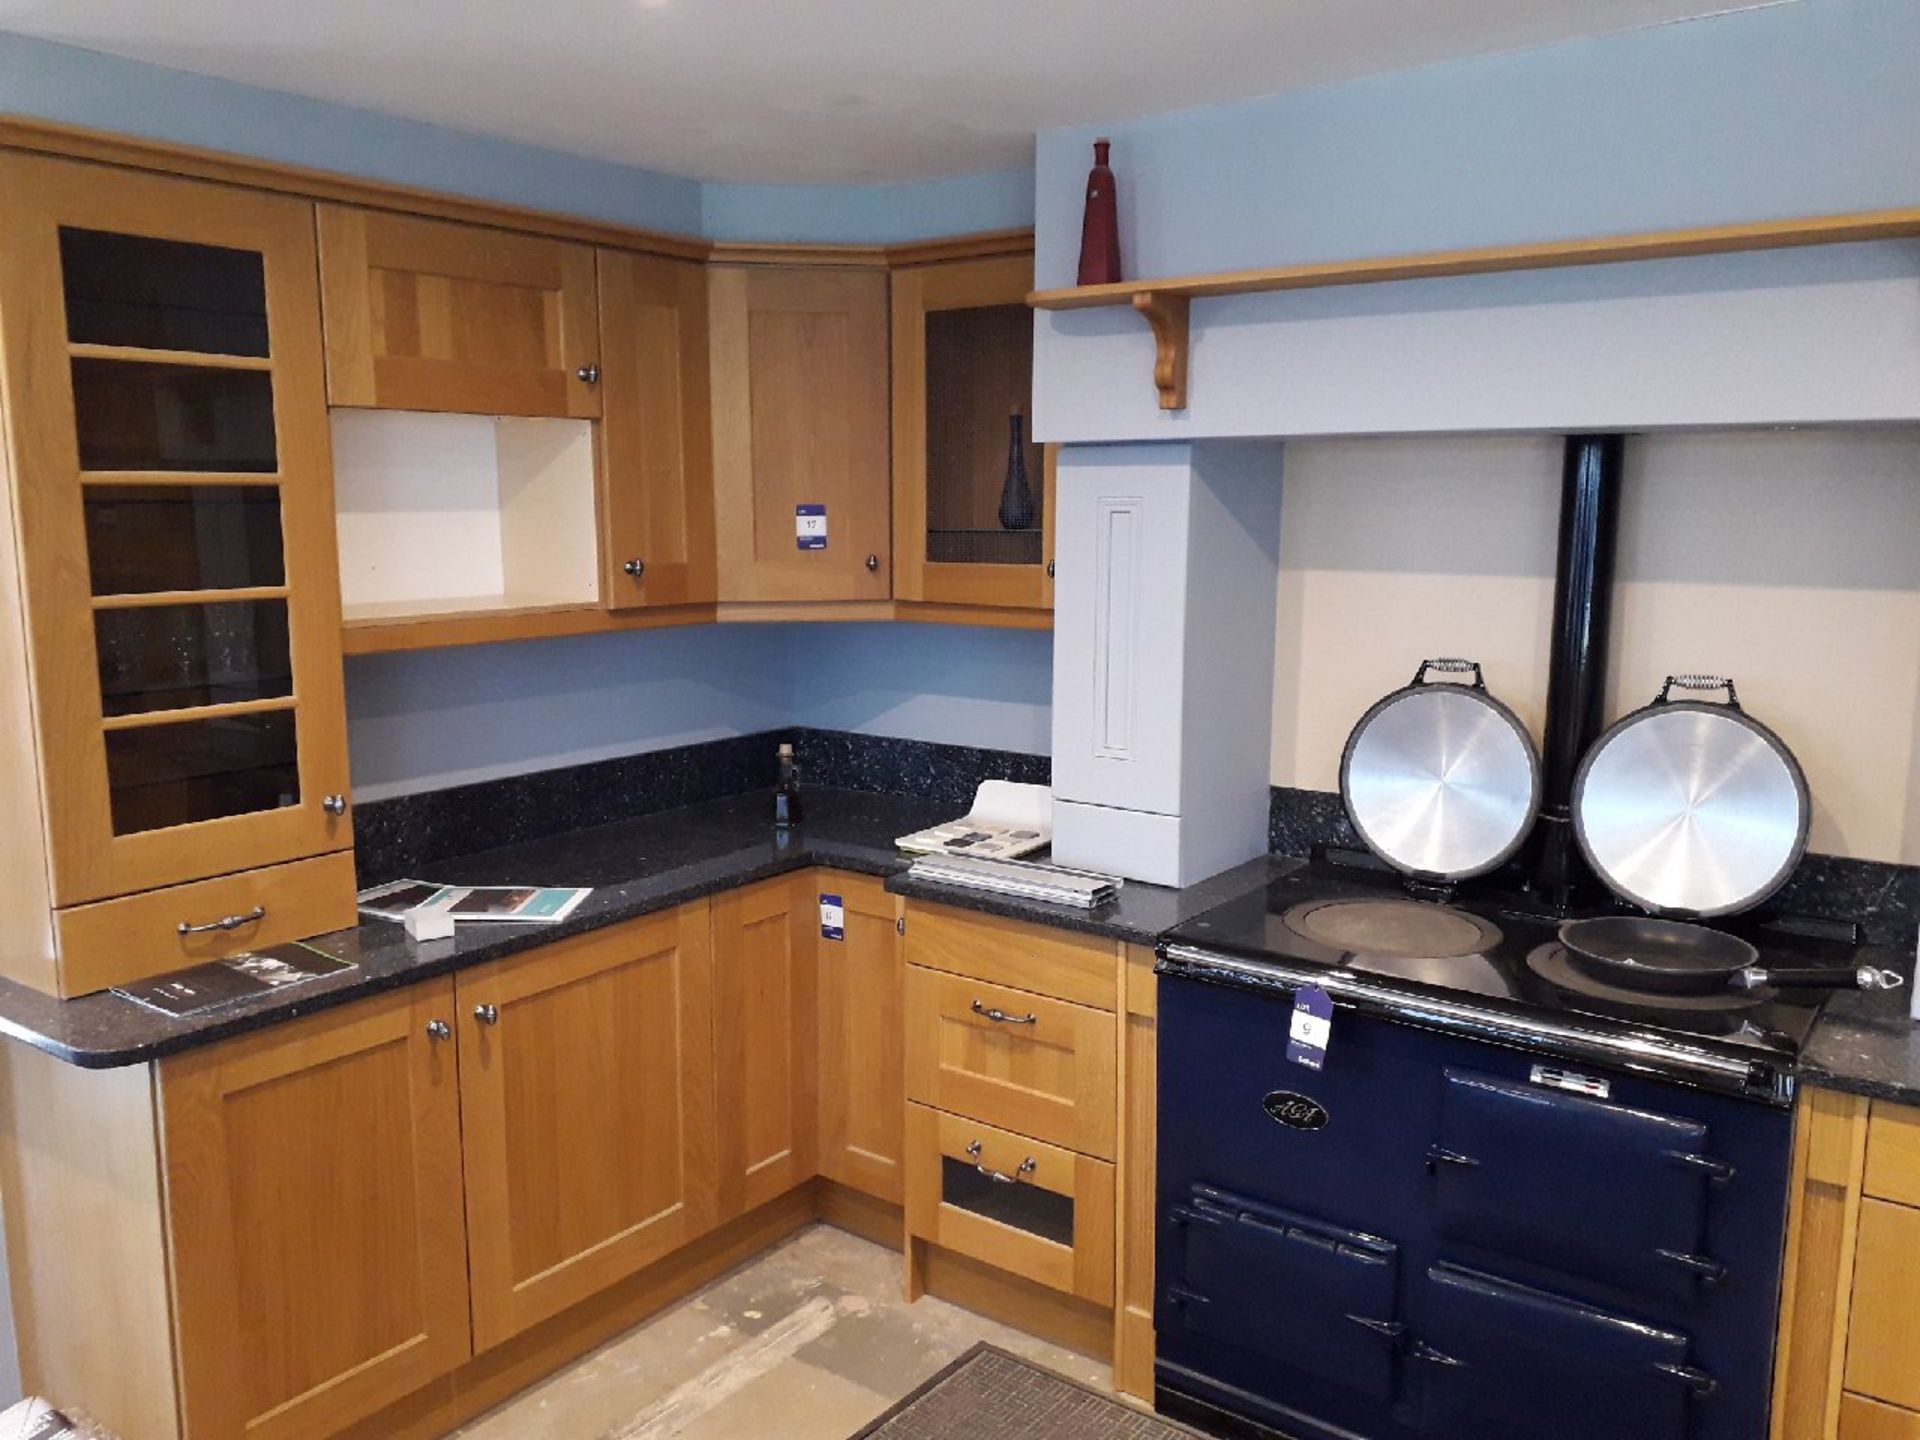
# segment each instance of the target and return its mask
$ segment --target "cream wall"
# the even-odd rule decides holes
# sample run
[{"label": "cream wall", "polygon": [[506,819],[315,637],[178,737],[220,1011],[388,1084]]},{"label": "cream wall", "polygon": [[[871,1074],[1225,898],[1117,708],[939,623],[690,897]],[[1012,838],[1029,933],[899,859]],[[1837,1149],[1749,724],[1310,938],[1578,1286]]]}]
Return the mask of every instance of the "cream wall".
[{"label": "cream wall", "polygon": [[[1624,492],[1608,710],[1610,719],[1651,699],[1665,673],[1695,669],[1733,675],[1749,710],[1780,733],[1807,771],[1814,802],[1812,849],[1864,858],[1920,863],[1920,428],[1659,434],[1631,440]],[[1273,783],[1335,790],[1344,736],[1369,703],[1409,680],[1422,657],[1460,654],[1483,662],[1490,686],[1538,734],[1544,711],[1561,446],[1557,437],[1297,441],[1288,446],[1280,547]]]}]

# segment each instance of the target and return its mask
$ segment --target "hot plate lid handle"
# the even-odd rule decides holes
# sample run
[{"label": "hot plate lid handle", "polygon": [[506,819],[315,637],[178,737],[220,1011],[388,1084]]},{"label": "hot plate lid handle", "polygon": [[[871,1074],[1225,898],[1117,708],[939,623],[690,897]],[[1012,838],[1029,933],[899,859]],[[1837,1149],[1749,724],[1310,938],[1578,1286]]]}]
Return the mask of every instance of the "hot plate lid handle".
[{"label": "hot plate lid handle", "polygon": [[1461,658],[1434,658],[1425,660],[1420,664],[1411,683],[1416,686],[1428,683],[1426,677],[1429,670],[1452,674],[1472,674],[1472,688],[1486,690],[1481,666],[1478,662]]},{"label": "hot plate lid handle", "polygon": [[1694,673],[1667,676],[1653,704],[1669,703],[1671,690],[1707,691],[1724,689],[1727,696],[1727,707],[1737,711],[1741,710],[1734,683],[1731,678]]}]

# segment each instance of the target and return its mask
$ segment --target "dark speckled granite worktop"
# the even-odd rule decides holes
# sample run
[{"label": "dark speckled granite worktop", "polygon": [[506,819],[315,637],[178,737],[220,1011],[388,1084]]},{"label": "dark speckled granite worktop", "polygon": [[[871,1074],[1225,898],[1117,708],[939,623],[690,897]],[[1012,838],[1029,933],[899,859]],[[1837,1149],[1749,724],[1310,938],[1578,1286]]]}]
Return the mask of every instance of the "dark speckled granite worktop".
[{"label": "dark speckled granite worktop", "polygon": [[[0,1032],[83,1067],[106,1068],[149,1060],[643,915],[765,878],[815,865],[887,877],[888,889],[906,896],[1146,944],[1204,910],[1257,888],[1300,862],[1275,856],[1258,860],[1182,890],[1129,882],[1114,903],[1089,913],[911,881],[893,839],[951,816],[952,801],[816,787],[809,790],[807,825],[784,838],[768,823],[768,798],[757,791],[418,865],[416,878],[454,883],[592,886],[595,892],[567,922],[552,926],[466,925],[452,940],[413,944],[396,923],[374,921],[315,940],[316,947],[357,962],[355,969],[284,992],[176,1019],[107,993],[64,1002],[0,979]],[[1801,1060],[1805,1082],[1920,1105],[1920,1030],[1906,1016],[1907,992],[1836,994]]]},{"label": "dark speckled granite worktop", "polygon": [[1095,912],[1070,911],[909,882],[893,838],[952,817],[949,801],[816,788],[807,793],[807,824],[784,837],[770,825],[768,797],[759,791],[420,865],[414,877],[450,883],[592,886],[595,893],[566,921],[557,925],[468,924],[451,940],[414,944],[396,922],[373,921],[311,941],[317,948],[356,962],[355,969],[271,995],[187,1017],[170,1017],[106,992],[65,1002],[0,979],[0,1032],[81,1066],[95,1069],[139,1063],[640,916],[776,875],[815,865],[893,878],[889,886],[908,895],[1147,944],[1193,914],[1266,883],[1270,872],[1296,862],[1263,859],[1182,891],[1129,882],[1118,901]]}]

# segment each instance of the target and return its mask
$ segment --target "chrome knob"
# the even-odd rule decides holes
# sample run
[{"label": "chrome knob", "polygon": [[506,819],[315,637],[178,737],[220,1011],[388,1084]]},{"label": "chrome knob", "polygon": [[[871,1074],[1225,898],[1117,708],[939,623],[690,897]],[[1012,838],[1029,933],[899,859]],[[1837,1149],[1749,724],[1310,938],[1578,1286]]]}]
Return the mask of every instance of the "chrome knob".
[{"label": "chrome knob", "polygon": [[623,569],[626,574],[637,580],[644,576],[645,566],[644,561],[638,558],[633,558],[624,563]]},{"label": "chrome knob", "polygon": [[347,809],[347,798],[341,794],[329,794],[322,799],[322,808],[327,814],[337,817],[343,816]]},{"label": "chrome knob", "polygon": [[870,572],[877,572],[880,564],[878,555],[874,553],[869,553],[865,560],[865,568]]},{"label": "chrome knob", "polygon": [[596,361],[577,368],[576,375],[579,380],[589,385],[596,385],[601,377],[601,370]]},{"label": "chrome knob", "polygon": [[476,1007],[474,1011],[474,1016],[480,1023],[490,1026],[498,1025],[499,1013],[496,1007],[491,1004],[483,1004]]},{"label": "chrome knob", "polygon": [[435,1018],[426,1025],[425,1032],[429,1039],[435,1041],[444,1041],[452,1038],[452,1031],[447,1022]]}]

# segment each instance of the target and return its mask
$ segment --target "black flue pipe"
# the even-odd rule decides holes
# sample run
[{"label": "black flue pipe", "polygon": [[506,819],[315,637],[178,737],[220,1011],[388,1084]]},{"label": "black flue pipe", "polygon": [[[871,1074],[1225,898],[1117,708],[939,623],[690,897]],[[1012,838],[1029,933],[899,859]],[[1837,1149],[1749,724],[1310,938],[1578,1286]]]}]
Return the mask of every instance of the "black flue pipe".
[{"label": "black flue pipe", "polygon": [[1597,882],[1579,849],[1573,832],[1571,806],[1574,779],[1582,757],[1603,729],[1613,582],[1625,440],[1618,433],[1569,436],[1565,445],[1542,771],[1542,807],[1530,878],[1532,891],[1559,913],[1572,910],[1596,889]]}]

